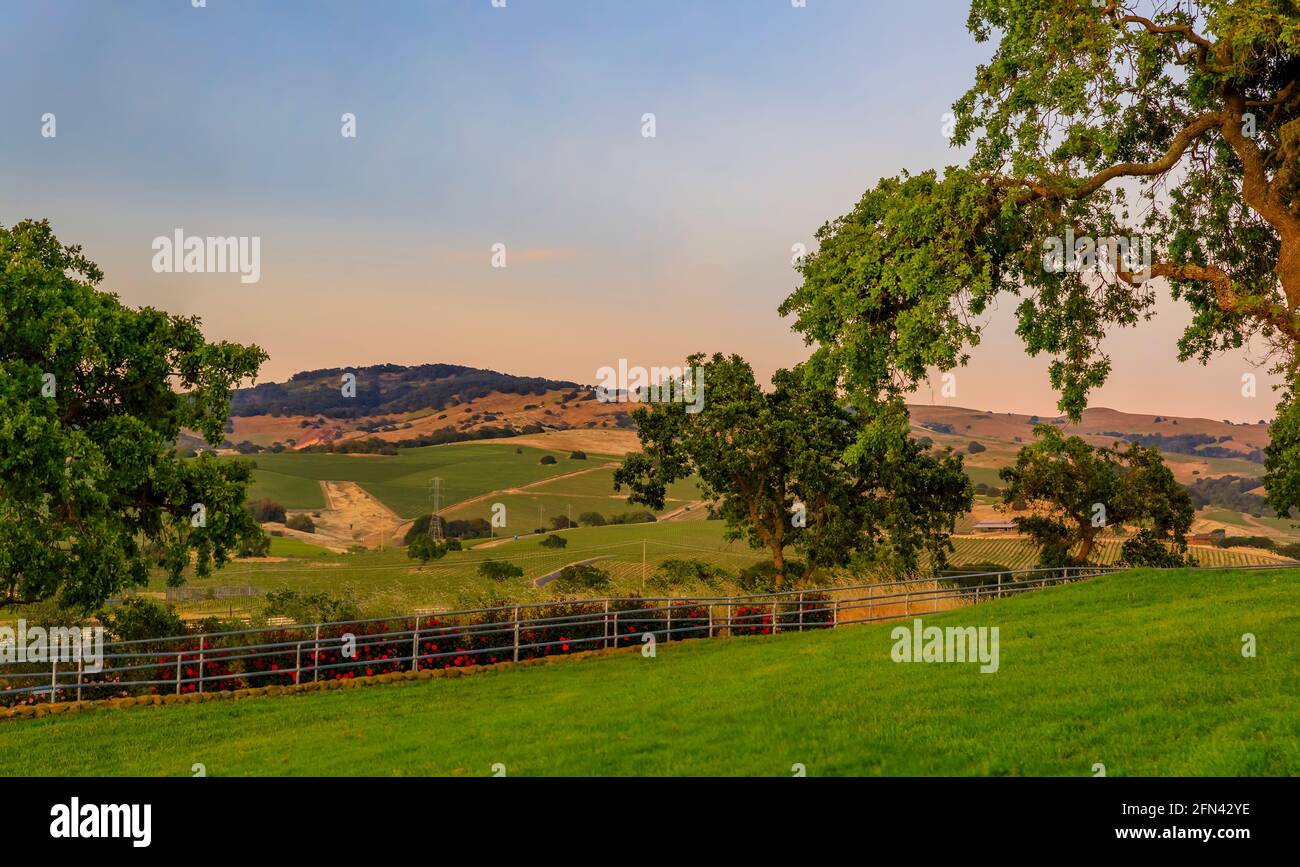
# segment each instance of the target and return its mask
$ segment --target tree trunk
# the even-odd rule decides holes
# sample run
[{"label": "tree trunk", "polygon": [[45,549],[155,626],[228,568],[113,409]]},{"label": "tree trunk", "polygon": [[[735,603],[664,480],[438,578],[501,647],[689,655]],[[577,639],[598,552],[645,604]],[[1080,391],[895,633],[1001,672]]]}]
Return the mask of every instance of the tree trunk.
[{"label": "tree trunk", "polygon": [[1094,546],[1096,533],[1084,533],[1082,540],[1082,547],[1080,551],[1079,558],[1081,562],[1086,563],[1089,555]]},{"label": "tree trunk", "polygon": [[779,542],[775,542],[772,548],[772,560],[775,570],[774,586],[778,590],[782,590],[784,583],[784,562],[783,547]]}]

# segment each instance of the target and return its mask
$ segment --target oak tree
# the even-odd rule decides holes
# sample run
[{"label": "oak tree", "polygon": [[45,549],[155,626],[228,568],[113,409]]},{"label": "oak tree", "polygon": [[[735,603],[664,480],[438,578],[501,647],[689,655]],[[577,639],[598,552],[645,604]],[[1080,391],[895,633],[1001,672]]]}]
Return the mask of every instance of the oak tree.
[{"label": "oak tree", "polygon": [[1031,536],[1040,547],[1040,566],[1053,567],[1087,564],[1099,537],[1104,531],[1132,527],[1136,533],[1124,543],[1123,559],[1131,565],[1174,566],[1186,562],[1186,537],[1195,513],[1187,489],[1178,484],[1157,450],[1131,442],[1125,450],[1097,447],[1077,436],[1063,437],[1055,425],[1040,425],[1035,428],[1037,441],[1020,449],[1014,464],[1001,470],[1004,504],[1022,500],[1033,512],[1012,518],[1020,530]]},{"label": "oak tree", "polygon": [[833,388],[818,385],[800,369],[778,371],[767,393],[760,387],[749,364],[737,355],[693,355],[686,369],[703,368],[704,398],[699,413],[686,403],[660,403],[638,407],[632,414],[643,451],[628,456],[615,474],[615,488],[630,488],[629,501],[662,510],[670,483],[694,476],[714,512],[726,521],[728,537],[768,551],[779,588],[788,576],[787,549],[801,553],[809,568],[800,575],[808,583],[819,568],[846,565],[852,558],[886,564],[903,571],[914,571],[927,551],[940,566],[945,560],[956,518],[968,509],[973,497],[958,454],[931,452],[908,437],[906,419],[885,408],[848,404]]},{"label": "oak tree", "polygon": [[190,568],[204,576],[242,548],[256,546],[263,534],[245,504],[251,469],[247,462],[219,460],[210,453],[184,460],[173,447],[182,429],[197,431],[212,445],[223,440],[231,390],[242,380],[253,377],[266,356],[258,347],[206,341],[197,318],[174,316],[152,308],[131,309],[97,286],[104,275],[76,246],[61,245],[46,221],[25,221],[0,230],[0,591],[8,604],[21,604],[50,599],[71,608],[91,610],[112,594],[148,583],[151,568],[161,568],[175,585]]},{"label": "oak tree", "polygon": [[952,142],[971,153],[963,165],[882,179],[851,211],[820,228],[818,249],[800,261],[802,283],[780,308],[817,349],[809,368],[857,394],[901,398],[934,368],[948,370],[965,363],[981,332],[980,318],[1002,295],[1017,298],[1017,330],[1030,354],[1050,354],[1049,378],[1061,394],[1059,408],[1076,421],[1111,368],[1100,342],[1110,329],[1137,325],[1151,316],[1162,290],[1189,305],[1192,317],[1177,346],[1178,359],[1203,361],[1257,337],[1285,382],[1266,455],[1269,500],[1283,515],[1300,503],[1300,196],[1300,12],[1291,0],[1209,1],[1196,4],[1086,0],[973,0],[967,25],[977,42],[995,41],[991,61],[976,68],[973,86],[951,106]]}]

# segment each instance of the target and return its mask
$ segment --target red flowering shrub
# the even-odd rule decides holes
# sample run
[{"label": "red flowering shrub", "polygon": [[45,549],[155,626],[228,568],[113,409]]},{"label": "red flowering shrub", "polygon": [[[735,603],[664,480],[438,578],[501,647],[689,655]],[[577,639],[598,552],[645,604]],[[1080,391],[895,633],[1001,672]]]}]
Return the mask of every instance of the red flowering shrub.
[{"label": "red flowering shrub", "polygon": [[771,634],[774,610],[772,605],[755,605],[751,604],[735,606],[732,613],[731,624],[731,634],[740,636],[751,635],[764,635]]},{"label": "red flowering shrub", "polygon": [[[631,597],[610,601],[560,600],[537,606],[521,606],[518,613],[528,623],[515,624],[515,609],[507,607],[447,618],[400,619],[328,624],[319,627],[288,627],[266,631],[229,633],[209,631],[219,623],[200,624],[202,634],[105,648],[118,658],[107,660],[103,672],[82,672],[82,699],[96,699],[153,693],[175,693],[179,664],[180,694],[357,678],[400,671],[490,665],[515,659],[516,640],[520,661],[607,647],[641,645],[643,634],[652,633],[659,642],[709,636],[712,623],[710,605],[686,600],[674,604]],[[804,599],[779,603],[776,612],[778,631],[827,628],[834,620],[825,594],[806,594]],[[3,695],[4,689],[48,685],[48,670],[27,667],[7,666],[0,684],[0,703],[7,706],[50,701],[48,692]],[[732,608],[731,635],[760,635],[773,633],[773,604],[753,601]],[[77,699],[75,676],[61,668],[58,700]],[[355,655],[343,654],[354,644]]]}]

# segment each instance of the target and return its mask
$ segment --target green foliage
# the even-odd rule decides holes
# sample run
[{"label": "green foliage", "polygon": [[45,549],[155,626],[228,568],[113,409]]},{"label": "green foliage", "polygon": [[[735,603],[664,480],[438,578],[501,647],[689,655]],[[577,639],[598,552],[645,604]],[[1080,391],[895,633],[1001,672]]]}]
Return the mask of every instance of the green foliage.
[{"label": "green foliage", "polygon": [[[1132,443],[1123,451],[1094,447],[1079,437],[1063,438],[1055,425],[1037,425],[1034,430],[1039,439],[1019,451],[1015,465],[1001,469],[1000,476],[1007,484],[1001,492],[1005,503],[1027,500],[1040,506],[1034,514],[1013,518],[1019,529],[1032,537],[1042,548],[1041,567],[1060,567],[1087,563],[1098,536],[1108,528],[1119,529],[1128,524],[1139,524],[1157,544],[1172,546],[1178,559],[1186,553],[1186,534],[1195,515],[1188,491],[1176,482],[1157,450]],[[1135,539],[1126,549],[1148,561],[1152,555],[1147,536]]]},{"label": "green foliage", "polygon": [[669,558],[662,561],[656,569],[648,583],[652,589],[663,592],[679,590],[697,585],[702,585],[712,590],[721,588],[729,577],[727,571],[710,563],[694,559]]},{"label": "green foliage", "polygon": [[607,524],[614,525],[632,524],[643,523],[654,523],[658,520],[652,512],[641,510],[636,510],[624,513],[618,513],[610,515],[607,520]]},{"label": "green foliage", "polygon": [[183,460],[172,447],[184,429],[198,432],[212,445],[223,440],[231,388],[255,374],[267,355],[255,346],[207,342],[195,317],[172,316],[152,308],[131,309],[98,287],[103,273],[74,246],[62,246],[47,222],[24,221],[0,232],[0,509],[0,587],[9,600],[27,602],[52,598],[77,610],[92,610],[112,594],[147,583],[151,567],[162,567],[172,585],[182,583],[187,568],[204,577],[261,533],[245,506],[251,470],[245,462],[220,460],[208,454]]},{"label": "green foliage", "polygon": [[569,541],[565,538],[554,534],[548,534],[539,544],[543,547],[560,549],[565,547]]},{"label": "green foliage", "polygon": [[523,569],[512,563],[500,560],[486,560],[479,564],[477,573],[482,577],[497,581],[502,581],[522,577],[524,573]]},{"label": "green foliage", "polygon": [[557,463],[557,459],[552,455],[547,454],[543,456],[538,462],[542,465],[553,465]]},{"label": "green foliage", "polygon": [[129,595],[117,606],[103,609],[98,616],[107,633],[115,640],[130,641],[183,635],[186,631],[184,623],[171,605],[166,605],[147,598]]},{"label": "green foliage", "polygon": [[286,511],[282,505],[270,499],[260,499],[249,504],[249,508],[255,521],[259,523],[273,522],[282,523],[286,522]]},{"label": "green foliage", "polygon": [[802,562],[791,560],[784,563],[784,576],[779,577],[776,567],[770,562],[764,561],[753,564],[740,570],[735,579],[738,587],[745,593],[769,593],[781,590],[786,576],[796,581],[805,574],[806,568]]},{"label": "green foliage", "polygon": [[299,623],[316,623],[351,621],[360,618],[360,610],[353,593],[346,590],[338,595],[325,592],[304,593],[291,589],[280,589],[267,592],[263,612],[264,617],[283,616],[288,617]]},{"label": "green foliage", "polygon": [[1215,506],[1250,514],[1271,514],[1272,510],[1266,507],[1264,495],[1250,492],[1263,487],[1263,480],[1232,475],[1227,475],[1217,478],[1197,478],[1189,488],[1189,494],[1195,508]]},{"label": "green foliage", "polygon": [[1300,543],[1291,543],[1285,545],[1279,546],[1275,549],[1276,553],[1293,560],[1300,559]]},{"label": "green foliage", "polygon": [[1271,538],[1263,536],[1235,536],[1229,537],[1224,534],[1219,537],[1215,543],[1217,547],[1253,547],[1271,551],[1278,549],[1277,543]]},{"label": "green foliage", "polygon": [[955,521],[971,505],[971,492],[958,455],[929,453],[910,438],[903,407],[866,399],[849,408],[834,388],[820,383],[803,369],[777,371],[770,393],[760,388],[748,363],[738,356],[691,356],[686,367],[702,367],[706,393],[700,412],[688,412],[685,403],[644,405],[633,412],[642,451],[628,455],[614,477],[616,490],[629,487],[629,501],[662,510],[668,485],[696,473],[703,496],[711,501],[710,511],[726,520],[729,536],[770,552],[777,587],[783,584],[786,549],[792,547],[814,568],[846,565],[852,558],[866,556],[916,569],[923,551],[942,562]]},{"label": "green foliage", "polygon": [[[971,88],[953,104],[952,144],[970,155],[965,165],[882,179],[847,213],[821,226],[817,250],[799,261],[802,283],[780,307],[816,350],[808,365],[828,384],[841,384],[854,400],[905,397],[933,372],[962,366],[981,337],[981,320],[1002,294],[1015,298],[1018,333],[1030,355],[1047,354],[1050,383],[1060,392],[1059,408],[1075,421],[1112,369],[1101,343],[1108,332],[1150,319],[1157,301],[1155,278],[1163,278],[1192,314],[1176,348],[1179,359],[1204,361],[1258,337],[1289,384],[1274,421],[1265,462],[1269,502],[1282,516],[1300,505],[1300,413],[1293,400],[1300,367],[1300,91],[1293,86],[1300,20],[1293,3],[1276,0],[1199,4],[973,0],[967,27],[979,42],[995,40],[990,59],[975,71]],[[1119,252],[1107,238],[1143,246],[1142,262],[1096,261],[1097,245]]]},{"label": "green foliage", "polygon": [[575,460],[587,460],[588,457],[585,451],[579,450],[575,450],[571,452],[569,458]]},{"label": "green foliage", "polygon": [[1195,560],[1187,554],[1185,548],[1181,551],[1171,550],[1168,544],[1149,528],[1143,528],[1123,542],[1120,564],[1136,567],[1171,568],[1195,565]]},{"label": "green foliage", "polygon": [[556,578],[549,584],[549,588],[556,592],[564,594],[607,590],[613,585],[609,572],[588,564],[577,564],[564,567]]},{"label": "green foliage", "polygon": [[[463,520],[449,520],[439,517],[444,539],[483,538],[491,535],[491,525],[486,519],[478,518]],[[404,544],[409,545],[418,537],[429,535],[432,515],[426,514],[416,518],[404,536]],[[459,550],[458,547],[450,550]]]},{"label": "green foliage", "polygon": [[240,547],[238,554],[239,557],[265,557],[268,555],[271,543],[271,538],[266,532],[261,532],[254,536],[250,539],[246,539]]},{"label": "green foliage", "polygon": [[315,533],[315,525],[310,516],[304,513],[298,513],[287,518],[284,525],[289,529],[310,533]]},{"label": "green foliage", "polygon": [[607,523],[605,518],[600,512],[589,511],[580,514],[578,520],[581,525],[586,526],[603,526]]},{"label": "green foliage", "polygon": [[407,554],[410,559],[417,559],[424,563],[443,558],[448,552],[448,545],[444,542],[438,542],[429,535],[415,537],[407,544]]}]

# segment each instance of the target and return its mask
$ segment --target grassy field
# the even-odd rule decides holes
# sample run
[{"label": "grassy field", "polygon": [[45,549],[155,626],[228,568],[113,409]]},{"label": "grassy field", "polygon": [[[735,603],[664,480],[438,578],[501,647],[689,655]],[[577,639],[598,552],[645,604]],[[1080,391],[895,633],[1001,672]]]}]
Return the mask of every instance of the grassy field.
[{"label": "grassy field", "polygon": [[[599,459],[571,460],[568,453],[507,444],[466,443],[401,450],[397,456],[308,453],[261,454],[249,459],[256,462],[251,498],[268,497],[291,509],[319,509],[325,505],[317,482],[324,480],[355,482],[399,515],[408,519],[430,511],[430,481],[435,475],[444,479],[443,504],[451,504],[485,493],[591,467]],[[556,465],[541,465],[539,459],[548,454],[557,458]]]},{"label": "grassy field", "polygon": [[[403,549],[294,558],[286,550],[293,540],[274,539],[272,553],[291,556],[291,560],[264,562],[255,558],[236,561],[208,578],[188,581],[188,587],[256,587],[262,590],[289,588],[307,592],[352,593],[369,614],[405,613],[424,607],[451,608],[471,603],[484,594],[498,594],[518,601],[550,598],[551,592],[530,586],[531,580],[583,559],[600,558],[596,564],[611,574],[616,595],[641,592],[643,578],[652,575],[657,565],[668,558],[701,559],[734,572],[759,560],[764,555],[741,542],[724,542],[722,522],[702,520],[570,529],[559,534],[569,540],[566,548],[557,550],[541,546],[541,536],[532,535],[450,554],[425,566],[410,560]],[[252,614],[261,609],[260,596],[180,603],[177,609],[187,614]],[[487,559],[506,559],[525,570],[522,578],[499,582],[478,576],[478,564]],[[149,589],[160,592],[166,587],[160,575]]]},{"label": "grassy field", "polygon": [[[190,775],[192,763],[203,762],[209,775],[490,775],[493,763],[504,763],[509,775],[790,775],[792,763],[803,763],[809,775],[1090,775],[1099,761],[1110,775],[1300,775],[1300,570],[1259,572],[1128,572],[927,617],[925,625],[994,626],[1000,629],[999,670],[988,675],[967,664],[899,664],[891,661],[891,624],[848,627],[829,632],[663,644],[653,659],[630,653],[476,676],[309,695],[95,713],[0,724],[0,775]],[[1242,635],[1257,637],[1257,657],[1242,657]]]},{"label": "grassy field", "polygon": [[[352,593],[367,613],[378,615],[410,612],[422,608],[472,607],[487,594],[526,602],[550,597],[548,590],[531,587],[532,580],[576,562],[599,557],[595,565],[611,573],[613,595],[645,592],[644,580],[652,576],[659,563],[671,558],[704,560],[733,574],[766,556],[741,542],[725,542],[721,521],[696,520],[572,529],[559,534],[569,541],[563,550],[543,548],[540,536],[532,535],[450,554],[425,566],[411,561],[402,549],[335,555],[291,539],[273,538],[271,554],[289,558],[281,561],[239,560],[208,578],[190,580],[188,587],[256,587],[263,591],[286,588],[307,592]],[[950,566],[992,562],[1013,569],[1029,569],[1037,563],[1038,551],[1027,539],[991,536],[956,538]],[[178,602],[178,610],[186,614],[249,615],[261,610],[260,596]],[[1191,549],[1204,566],[1234,566],[1276,563],[1277,559],[1257,550],[1229,550],[1198,546]],[[498,582],[478,576],[478,566],[485,559],[506,559],[524,570],[524,577]],[[1121,541],[1109,538],[1098,545],[1096,562],[1111,563],[1118,559]],[[160,592],[165,586],[160,576],[150,588]],[[868,581],[868,576],[848,575],[843,580]]]},{"label": "grassy field", "polygon": [[[567,475],[544,482],[516,493],[495,495],[489,499],[448,508],[442,512],[447,519],[491,518],[491,507],[497,502],[506,505],[509,526],[522,528],[525,533],[539,526],[550,527],[550,517],[569,515],[575,523],[584,512],[595,512],[605,516],[629,512],[650,511],[645,506],[628,504],[626,490],[615,492],[613,484],[614,468],[592,460],[593,467],[580,475]],[[664,508],[659,513],[675,511],[700,497],[694,478],[670,484]]]}]

